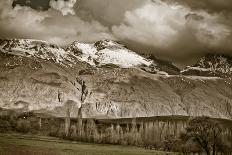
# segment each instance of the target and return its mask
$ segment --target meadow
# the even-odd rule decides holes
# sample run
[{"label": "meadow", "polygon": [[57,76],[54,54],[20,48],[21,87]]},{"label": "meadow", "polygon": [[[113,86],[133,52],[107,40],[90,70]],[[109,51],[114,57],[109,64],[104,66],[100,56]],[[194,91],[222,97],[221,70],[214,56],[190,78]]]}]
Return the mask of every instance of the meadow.
[{"label": "meadow", "polygon": [[131,146],[127,146],[103,144],[96,144],[79,142],[75,142],[66,140],[62,140],[58,138],[49,137],[43,136],[28,135],[16,134],[0,134],[0,155],[179,155],[176,153],[172,153],[152,150]]}]

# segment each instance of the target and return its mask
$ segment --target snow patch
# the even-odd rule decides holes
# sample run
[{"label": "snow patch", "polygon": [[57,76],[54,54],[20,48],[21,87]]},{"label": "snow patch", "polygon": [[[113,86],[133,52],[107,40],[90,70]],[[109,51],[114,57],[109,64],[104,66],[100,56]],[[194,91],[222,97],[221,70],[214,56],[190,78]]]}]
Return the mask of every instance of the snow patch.
[{"label": "snow patch", "polygon": [[194,67],[192,67],[188,66],[187,69],[181,71],[181,73],[182,73],[192,70],[203,71],[201,72],[212,71],[208,68]]},{"label": "snow patch", "polygon": [[98,57],[98,63],[99,61],[101,65],[106,64],[114,64],[124,68],[127,68],[136,66],[141,65],[143,64],[147,66],[151,65],[152,62],[151,62],[140,56],[132,52],[127,51],[129,50],[121,49],[112,50],[108,49],[103,49],[97,53]]},{"label": "snow patch", "polygon": [[65,60],[67,60],[72,61],[68,59],[68,54],[64,49],[60,48],[53,44],[48,43],[44,41],[37,40],[21,39],[13,39],[11,40],[5,40],[2,44],[0,48],[0,50],[4,53],[6,53],[20,56],[27,57],[35,57],[40,58],[46,60],[52,60],[57,63],[63,64],[64,59]]},{"label": "snow patch", "polygon": [[[93,66],[100,66],[108,64],[114,64],[123,68],[127,68],[134,67],[141,65],[149,66],[153,63],[152,62],[139,55],[125,48],[121,45],[115,42],[111,41],[103,42],[100,44],[107,47],[98,51],[94,44],[80,43],[74,43],[69,49],[69,53],[71,53],[73,49],[78,50],[80,54],[76,56],[79,60],[84,61],[88,63]],[[114,46],[114,49],[109,47]]]}]

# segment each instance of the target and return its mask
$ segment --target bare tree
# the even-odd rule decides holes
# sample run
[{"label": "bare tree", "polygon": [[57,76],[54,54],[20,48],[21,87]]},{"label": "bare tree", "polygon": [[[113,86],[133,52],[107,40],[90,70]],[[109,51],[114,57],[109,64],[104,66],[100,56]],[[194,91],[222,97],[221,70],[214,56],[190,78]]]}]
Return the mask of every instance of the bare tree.
[{"label": "bare tree", "polygon": [[66,109],[66,113],[65,122],[65,136],[67,137],[69,135],[70,123],[70,108],[69,105]]},{"label": "bare tree", "polygon": [[76,102],[71,100],[68,100],[65,104],[66,111],[65,124],[65,135],[66,137],[69,136],[70,132],[68,131],[70,131],[71,119],[71,111],[74,106],[75,106]]},{"label": "bare tree", "polygon": [[77,134],[80,139],[82,136],[82,122],[83,124],[82,119],[82,106],[86,98],[86,97],[88,94],[87,85],[86,87],[85,81],[81,80],[78,80],[77,78],[77,80],[81,86],[81,96],[80,101],[81,99],[81,105],[78,110],[77,119],[77,131],[78,129]]}]

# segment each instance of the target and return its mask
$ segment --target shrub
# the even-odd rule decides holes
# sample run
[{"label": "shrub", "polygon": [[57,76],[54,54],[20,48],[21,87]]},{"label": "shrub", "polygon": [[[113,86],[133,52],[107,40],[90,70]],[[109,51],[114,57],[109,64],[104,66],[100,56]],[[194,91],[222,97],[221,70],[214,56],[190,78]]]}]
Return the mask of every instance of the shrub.
[{"label": "shrub", "polygon": [[17,122],[16,129],[18,132],[27,133],[31,131],[31,128],[30,121],[23,119],[19,119]]},{"label": "shrub", "polygon": [[11,131],[12,128],[10,123],[8,122],[10,121],[4,120],[0,120],[0,132],[3,133],[9,131]]}]

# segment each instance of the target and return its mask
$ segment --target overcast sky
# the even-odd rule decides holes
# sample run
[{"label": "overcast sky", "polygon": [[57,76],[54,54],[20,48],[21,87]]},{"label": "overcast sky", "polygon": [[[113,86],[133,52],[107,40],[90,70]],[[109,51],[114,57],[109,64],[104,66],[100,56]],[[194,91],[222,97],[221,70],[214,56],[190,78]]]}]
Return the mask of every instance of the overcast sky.
[{"label": "overcast sky", "polygon": [[29,38],[45,40],[65,47],[74,41],[89,42],[93,42],[102,39],[113,39],[121,42],[131,49],[139,53],[149,53],[159,57],[183,64],[190,63],[198,57],[207,53],[221,53],[232,54],[232,0],[64,0],[0,0],[0,38]]}]

